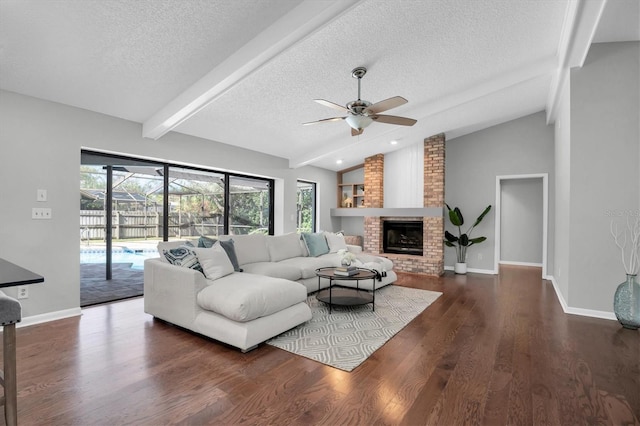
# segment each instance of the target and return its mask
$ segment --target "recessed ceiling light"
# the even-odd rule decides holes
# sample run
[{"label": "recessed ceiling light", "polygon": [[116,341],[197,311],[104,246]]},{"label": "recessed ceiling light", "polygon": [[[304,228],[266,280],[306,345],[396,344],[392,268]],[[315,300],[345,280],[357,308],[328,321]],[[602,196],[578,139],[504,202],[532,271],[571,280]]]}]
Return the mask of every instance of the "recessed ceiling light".
[{"label": "recessed ceiling light", "polygon": [[338,159],[336,162],[336,164],[342,164],[343,162],[343,160],[342,159]]},{"label": "recessed ceiling light", "polygon": [[394,140],[390,141],[390,144],[393,145],[397,145],[398,143],[398,141],[397,140]]}]

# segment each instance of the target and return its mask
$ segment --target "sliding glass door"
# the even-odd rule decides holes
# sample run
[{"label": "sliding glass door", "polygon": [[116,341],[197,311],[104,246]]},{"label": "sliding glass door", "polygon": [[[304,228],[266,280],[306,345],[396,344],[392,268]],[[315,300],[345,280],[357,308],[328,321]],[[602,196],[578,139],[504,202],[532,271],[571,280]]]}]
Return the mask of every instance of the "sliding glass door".
[{"label": "sliding glass door", "polygon": [[158,241],[189,240],[196,246],[201,236],[212,238],[225,234],[273,233],[273,180],[175,165],[87,151],[81,154],[80,185],[81,306],[142,295],[144,259],[158,256],[157,247]]},{"label": "sliding glass door", "polygon": [[196,240],[193,245],[197,245],[197,239],[201,236],[213,238],[225,233],[225,175],[220,173],[175,167],[169,167],[169,208],[168,239]]},{"label": "sliding glass door", "polygon": [[141,295],[143,291],[143,263],[146,258],[157,257],[156,244],[162,237],[163,179],[160,173],[164,165],[144,161],[92,154],[83,152],[80,173],[80,256],[81,270],[81,307]]}]

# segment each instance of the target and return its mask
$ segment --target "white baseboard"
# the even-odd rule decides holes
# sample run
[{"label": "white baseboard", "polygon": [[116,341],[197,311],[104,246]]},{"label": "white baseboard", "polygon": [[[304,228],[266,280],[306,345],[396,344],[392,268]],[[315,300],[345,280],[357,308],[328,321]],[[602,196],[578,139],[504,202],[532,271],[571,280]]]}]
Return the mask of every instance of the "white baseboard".
[{"label": "white baseboard", "polygon": [[499,264],[507,265],[520,266],[543,267],[542,266],[544,265],[541,263],[519,262],[513,261],[499,261]]},{"label": "white baseboard", "polygon": [[[467,268],[467,272],[483,274],[495,275],[496,273],[492,270],[479,269],[471,268]],[[450,271],[454,271],[454,267],[452,266],[445,266],[444,269]]]},{"label": "white baseboard", "polygon": [[602,311],[579,308],[572,307],[568,306],[568,305],[562,294],[554,277],[552,276],[548,276],[544,279],[550,280],[552,284],[558,299],[564,312],[570,314],[591,317],[610,320],[618,320],[613,312]]},{"label": "white baseboard", "polygon": [[17,328],[25,327],[57,320],[81,315],[81,307],[64,310],[51,312],[43,314],[29,316],[22,319],[21,322],[17,323]]}]

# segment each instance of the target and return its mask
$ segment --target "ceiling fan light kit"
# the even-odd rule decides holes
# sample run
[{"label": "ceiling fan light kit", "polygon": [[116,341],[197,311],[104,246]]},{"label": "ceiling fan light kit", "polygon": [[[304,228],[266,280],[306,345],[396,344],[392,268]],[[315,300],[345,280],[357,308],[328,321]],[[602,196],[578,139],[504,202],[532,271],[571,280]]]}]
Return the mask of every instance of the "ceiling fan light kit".
[{"label": "ceiling fan light kit", "polygon": [[367,127],[367,126],[373,122],[373,119],[365,115],[349,115],[345,120],[349,125],[352,129],[360,131]]},{"label": "ceiling fan light kit", "polygon": [[407,103],[408,101],[402,97],[396,96],[373,104],[365,100],[361,100],[361,80],[367,72],[366,67],[358,67],[353,69],[351,75],[358,80],[358,99],[350,102],[344,107],[338,104],[322,99],[315,99],[316,103],[347,113],[345,117],[334,117],[311,122],[303,123],[305,125],[344,120],[351,128],[352,137],[362,134],[364,129],[374,121],[395,125],[412,126],[418,121],[410,118],[378,114],[380,113]]}]

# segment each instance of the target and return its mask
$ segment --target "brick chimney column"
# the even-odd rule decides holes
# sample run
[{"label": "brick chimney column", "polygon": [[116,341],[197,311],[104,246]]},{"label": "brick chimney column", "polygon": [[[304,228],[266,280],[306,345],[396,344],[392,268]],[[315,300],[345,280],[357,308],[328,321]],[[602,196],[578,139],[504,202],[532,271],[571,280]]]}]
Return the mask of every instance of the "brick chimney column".
[{"label": "brick chimney column", "polygon": [[[372,208],[380,208],[384,207],[384,154],[376,154],[365,159],[364,168],[365,200],[365,207]],[[364,217],[365,234],[364,245],[364,251],[371,253],[380,253],[382,250],[382,231],[380,217]]]},{"label": "brick chimney column", "polygon": [[364,165],[364,181],[366,194],[365,201],[365,207],[374,208],[382,208],[384,205],[384,154],[376,154],[376,155],[366,158]]},{"label": "brick chimney column", "polygon": [[[424,207],[433,207],[444,208],[445,198],[444,190],[445,160],[445,134],[438,134],[425,139],[424,142]],[[424,255],[428,266],[425,272],[434,275],[442,275],[444,272],[444,216],[439,217],[425,217],[424,220],[423,234],[425,243],[424,248]]]}]

